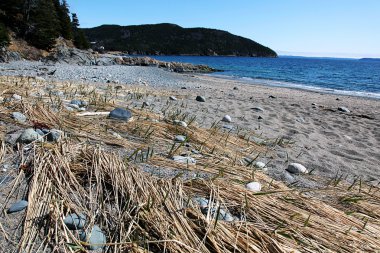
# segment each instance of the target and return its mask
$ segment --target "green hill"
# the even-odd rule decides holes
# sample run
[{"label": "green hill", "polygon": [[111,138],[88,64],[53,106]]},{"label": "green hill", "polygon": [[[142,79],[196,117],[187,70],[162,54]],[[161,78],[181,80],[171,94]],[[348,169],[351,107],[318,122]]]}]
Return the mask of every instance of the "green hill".
[{"label": "green hill", "polygon": [[219,30],[202,28],[183,28],[177,25],[171,24],[157,24],[155,25],[121,26],[115,25],[103,25],[98,27],[83,29],[89,41],[96,42],[96,47],[104,46],[105,50],[114,51],[124,51],[130,54],[151,55],[207,55],[242,56],[265,57],[277,57],[277,54],[271,49],[249,39],[234,35],[228,32]]}]

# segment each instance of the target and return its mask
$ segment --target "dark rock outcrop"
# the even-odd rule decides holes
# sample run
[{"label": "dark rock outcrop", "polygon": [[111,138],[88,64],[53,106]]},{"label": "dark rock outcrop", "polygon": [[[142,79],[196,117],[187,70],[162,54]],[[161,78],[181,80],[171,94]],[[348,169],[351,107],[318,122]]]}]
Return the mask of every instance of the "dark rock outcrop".
[{"label": "dark rock outcrop", "polygon": [[17,52],[13,52],[6,49],[5,47],[1,47],[0,50],[0,62],[4,62],[17,61],[22,60],[22,59],[21,55]]},{"label": "dark rock outcrop", "polygon": [[96,55],[94,55],[91,51],[87,51],[74,48],[72,48],[62,45],[60,45],[47,57],[43,60],[46,62],[60,63],[64,63],[76,65],[96,65],[97,60]]},{"label": "dark rock outcrop", "polygon": [[205,65],[195,65],[187,63],[173,62],[167,62],[161,61],[148,57],[123,57],[121,58],[119,57],[114,60],[119,64],[131,66],[154,66],[165,69],[169,71],[180,73],[206,73],[215,72],[219,70],[217,70]]}]

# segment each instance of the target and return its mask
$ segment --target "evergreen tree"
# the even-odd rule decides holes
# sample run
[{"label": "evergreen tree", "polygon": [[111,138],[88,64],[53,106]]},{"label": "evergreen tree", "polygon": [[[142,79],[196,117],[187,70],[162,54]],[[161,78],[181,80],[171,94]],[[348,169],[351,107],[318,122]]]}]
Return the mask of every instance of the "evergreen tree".
[{"label": "evergreen tree", "polygon": [[76,14],[77,13],[72,13],[72,27],[74,35],[74,44],[77,48],[82,49],[86,49],[90,48],[90,45],[83,31],[79,29],[80,23],[79,25],[79,20]]},{"label": "evergreen tree", "polygon": [[13,31],[14,31],[19,34],[23,33],[25,29],[24,2],[26,0],[0,0],[0,22],[4,23],[7,26],[11,27]]},{"label": "evergreen tree", "polygon": [[72,18],[71,25],[72,23],[72,28],[74,31],[79,29],[79,25],[80,26],[78,17],[76,13],[72,13]]},{"label": "evergreen tree", "polygon": [[29,41],[35,46],[39,48],[46,49],[50,49],[54,44],[56,39],[59,35],[59,22],[57,14],[52,0],[38,0],[36,7],[31,10],[30,21],[31,27],[33,28],[28,35]]},{"label": "evergreen tree", "polygon": [[10,42],[10,38],[9,37],[8,32],[4,24],[0,22],[0,48],[3,47],[8,46],[9,42]]},{"label": "evergreen tree", "polygon": [[66,0],[63,0],[62,3],[58,0],[53,0],[56,11],[58,16],[59,22],[59,29],[60,35],[64,38],[68,40],[72,40],[73,38],[73,32],[70,19],[69,12],[68,4],[67,4]]}]

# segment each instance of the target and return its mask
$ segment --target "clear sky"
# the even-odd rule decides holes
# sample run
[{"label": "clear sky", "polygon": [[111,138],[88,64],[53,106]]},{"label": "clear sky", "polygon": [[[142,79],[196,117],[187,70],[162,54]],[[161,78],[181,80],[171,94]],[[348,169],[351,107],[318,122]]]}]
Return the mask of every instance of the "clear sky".
[{"label": "clear sky", "polygon": [[203,27],[220,29],[252,39],[275,50],[278,54],[314,56],[349,57],[380,57],[380,0],[136,0],[68,0],[71,11],[78,14],[82,27],[92,27],[104,24],[135,25],[140,24],[174,23],[184,27]]}]

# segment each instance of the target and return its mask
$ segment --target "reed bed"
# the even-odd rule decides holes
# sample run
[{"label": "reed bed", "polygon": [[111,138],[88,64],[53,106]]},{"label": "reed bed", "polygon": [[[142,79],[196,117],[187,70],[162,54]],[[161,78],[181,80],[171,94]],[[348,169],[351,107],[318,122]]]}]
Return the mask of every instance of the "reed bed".
[{"label": "reed bed", "polygon": [[[39,142],[16,148],[20,163],[19,170],[3,206],[9,205],[15,194],[22,190],[29,203],[19,228],[21,234],[3,236],[4,240],[17,241],[15,252],[86,252],[89,245],[85,242],[80,241],[76,231],[69,230],[62,220],[70,213],[84,214],[87,218],[85,229],[89,231],[96,223],[106,235],[107,242],[100,251],[110,252],[380,252],[380,187],[367,185],[358,179],[352,185],[337,178],[333,179],[322,188],[316,189],[290,188],[281,182],[275,181],[254,167],[256,157],[271,155],[271,146],[258,145],[249,138],[255,133],[244,131],[233,133],[221,129],[217,122],[209,129],[200,129],[191,115],[184,115],[178,109],[181,105],[169,103],[161,114],[145,108],[130,108],[134,115],[134,121],[125,123],[109,119],[101,115],[84,117],[64,109],[64,103],[78,95],[90,102],[89,111],[109,111],[116,106],[124,106],[151,94],[148,88],[127,87],[128,91],[111,86],[104,89],[88,85],[75,86],[66,82],[49,83],[31,78],[3,77],[0,81],[0,93],[2,97],[8,97],[15,93],[24,96],[21,101],[0,104],[1,121],[23,127],[43,126],[63,130],[66,136],[57,143]],[[173,137],[178,134],[185,135],[198,154],[191,154],[198,160],[195,165],[175,163],[171,156],[192,153],[183,143],[173,143]],[[180,173],[174,177],[155,177],[141,169],[141,165],[192,172],[195,176],[191,178],[183,178]],[[29,122],[24,124],[15,123],[8,115],[15,110],[21,111],[28,116]],[[256,193],[246,190],[245,183],[258,180],[263,186],[262,191]],[[209,199],[208,212],[204,214],[194,200],[197,196]],[[236,219],[231,222],[218,220],[220,209],[228,210]],[[45,91],[48,86],[64,92],[64,96],[59,97]],[[9,150],[3,142],[0,146],[0,162]],[[185,120],[190,125],[186,128],[173,124],[174,119]],[[169,95],[155,90],[155,95]],[[196,176],[199,172],[205,173],[207,177]]]}]

